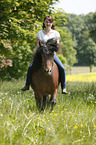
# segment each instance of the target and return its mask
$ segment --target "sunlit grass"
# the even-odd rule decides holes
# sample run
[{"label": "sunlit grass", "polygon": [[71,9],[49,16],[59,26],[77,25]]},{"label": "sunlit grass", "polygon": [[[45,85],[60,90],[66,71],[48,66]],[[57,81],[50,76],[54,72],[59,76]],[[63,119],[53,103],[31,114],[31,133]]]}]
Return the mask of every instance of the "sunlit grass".
[{"label": "sunlit grass", "polygon": [[66,80],[67,78],[67,81],[73,82],[73,81],[86,82],[96,82],[96,72],[92,72],[94,73],[87,73],[81,74],[67,75]]},{"label": "sunlit grass", "polygon": [[86,81],[89,79],[93,77],[93,79],[96,74],[96,73],[93,73],[89,74],[85,74],[87,77],[84,81],[84,74],[79,75],[81,78],[79,82],[78,78],[79,78],[78,75],[72,75],[67,77],[67,89],[70,93],[67,95],[63,95],[62,96],[60,88],[58,92],[57,103],[52,112],[51,113],[49,109],[46,109],[44,113],[40,113],[36,107],[36,105],[33,91],[30,88],[30,91],[23,92],[20,90],[24,84],[24,80],[13,81],[9,82],[2,82],[0,85],[0,145],[72,145],[95,145],[96,143],[96,82],[92,81]]}]

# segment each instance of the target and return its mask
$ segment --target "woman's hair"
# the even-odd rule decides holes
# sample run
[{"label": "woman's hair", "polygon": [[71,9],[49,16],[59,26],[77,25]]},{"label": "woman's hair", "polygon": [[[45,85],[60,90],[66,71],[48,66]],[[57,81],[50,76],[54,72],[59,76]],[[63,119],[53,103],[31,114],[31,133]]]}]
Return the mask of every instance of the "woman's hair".
[{"label": "woman's hair", "polygon": [[[53,22],[53,18],[50,16],[46,16],[44,19],[45,22],[46,18],[48,20],[52,23]],[[55,25],[53,23],[51,28],[54,30],[55,29]],[[43,24],[42,28],[44,29],[45,27],[44,21]]]}]

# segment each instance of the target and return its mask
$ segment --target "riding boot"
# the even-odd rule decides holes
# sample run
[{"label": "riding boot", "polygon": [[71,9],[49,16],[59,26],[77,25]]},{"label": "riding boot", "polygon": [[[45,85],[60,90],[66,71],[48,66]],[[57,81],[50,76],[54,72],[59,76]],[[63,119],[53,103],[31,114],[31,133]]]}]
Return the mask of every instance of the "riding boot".
[{"label": "riding boot", "polygon": [[65,87],[63,90],[62,88],[62,94],[70,94],[70,92],[67,92]]},{"label": "riding boot", "polygon": [[29,90],[29,87],[31,83],[31,77],[32,71],[31,66],[32,68],[32,64],[33,60],[29,66],[27,73],[26,81],[25,86],[20,90],[24,91]]},{"label": "riding boot", "polygon": [[66,91],[62,91],[62,94],[68,94],[68,92]]}]

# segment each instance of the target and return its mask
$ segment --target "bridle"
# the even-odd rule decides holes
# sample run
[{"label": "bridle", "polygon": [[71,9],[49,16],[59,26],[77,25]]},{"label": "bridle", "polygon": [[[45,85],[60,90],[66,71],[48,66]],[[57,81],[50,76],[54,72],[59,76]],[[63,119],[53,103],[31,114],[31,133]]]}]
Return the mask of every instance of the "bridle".
[{"label": "bridle", "polygon": [[[45,70],[47,69],[45,68],[42,60],[42,65],[45,73],[50,74],[51,74],[53,68],[54,62],[53,60],[52,65],[50,69],[49,70]],[[42,43],[40,42],[38,43],[42,46],[40,47],[45,47],[46,48],[47,47],[46,43]]]}]

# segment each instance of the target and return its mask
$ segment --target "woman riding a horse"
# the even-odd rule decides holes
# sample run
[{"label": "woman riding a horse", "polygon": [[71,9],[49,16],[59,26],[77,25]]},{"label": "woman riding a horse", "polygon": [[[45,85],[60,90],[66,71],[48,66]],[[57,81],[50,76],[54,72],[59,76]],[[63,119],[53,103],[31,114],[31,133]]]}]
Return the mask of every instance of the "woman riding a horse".
[{"label": "woman riding a horse", "polygon": [[[59,32],[58,33],[55,29],[55,25],[53,23],[53,18],[50,16],[46,16],[44,19],[43,25],[43,29],[38,32],[37,35],[37,48],[41,47],[40,46],[40,42],[42,45],[42,43],[46,43],[49,39],[54,39],[59,44],[60,35]],[[66,79],[65,70],[63,65],[58,57],[57,58],[55,51],[54,54],[54,62],[57,64],[59,71],[60,76],[59,74],[59,80],[61,84],[62,92],[62,94],[67,94],[66,87]],[[27,73],[26,83],[25,85],[21,90],[25,91],[28,90],[29,90],[29,85],[30,87],[31,81],[32,65],[34,60],[32,60],[31,64],[29,66]]]}]

